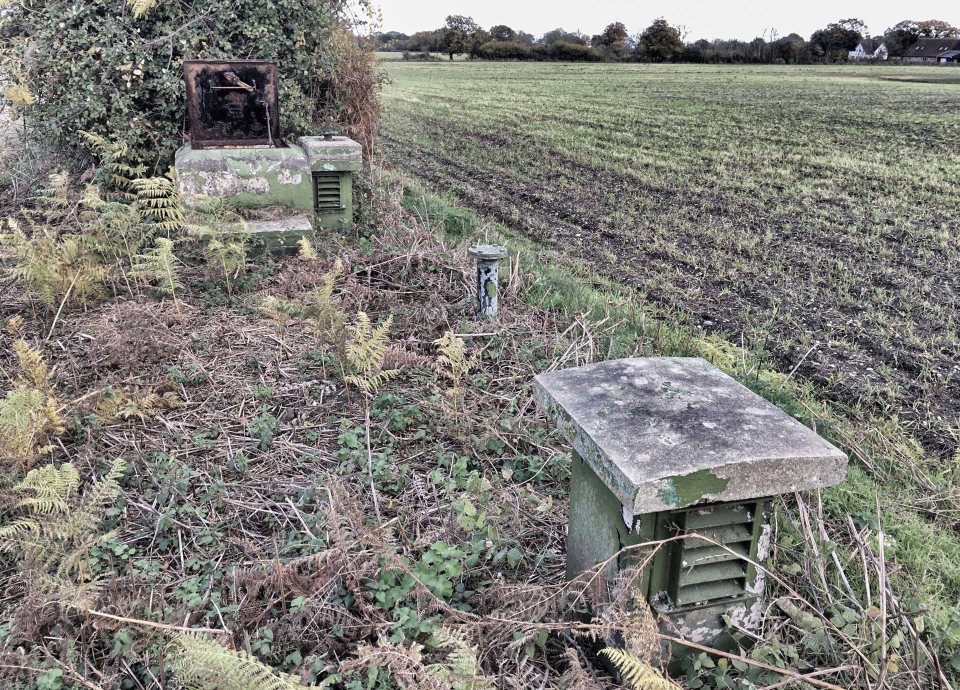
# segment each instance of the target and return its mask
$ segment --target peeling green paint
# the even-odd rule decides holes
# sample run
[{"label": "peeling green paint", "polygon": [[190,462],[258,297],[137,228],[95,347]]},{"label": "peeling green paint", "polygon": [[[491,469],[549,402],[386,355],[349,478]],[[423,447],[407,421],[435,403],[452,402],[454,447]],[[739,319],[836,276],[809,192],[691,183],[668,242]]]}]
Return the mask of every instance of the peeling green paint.
[{"label": "peeling green paint", "polygon": [[727,487],[729,480],[715,475],[709,470],[705,469],[686,475],[674,477],[664,480],[658,490],[659,497],[665,504],[673,506],[686,506],[695,504],[709,494],[718,494],[724,491]]}]

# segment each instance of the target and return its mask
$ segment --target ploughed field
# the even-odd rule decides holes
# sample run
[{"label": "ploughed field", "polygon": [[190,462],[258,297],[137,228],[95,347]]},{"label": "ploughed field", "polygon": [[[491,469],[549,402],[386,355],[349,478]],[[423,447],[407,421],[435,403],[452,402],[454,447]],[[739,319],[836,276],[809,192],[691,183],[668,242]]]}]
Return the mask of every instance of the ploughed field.
[{"label": "ploughed field", "polygon": [[769,353],[778,367],[817,383],[834,400],[904,420],[932,450],[948,453],[955,447],[960,398],[960,69],[929,67],[765,67],[463,63],[390,63],[384,148],[391,164],[452,192],[471,207],[558,251],[581,258],[597,271],[632,286],[660,307],[689,314],[693,323]]}]

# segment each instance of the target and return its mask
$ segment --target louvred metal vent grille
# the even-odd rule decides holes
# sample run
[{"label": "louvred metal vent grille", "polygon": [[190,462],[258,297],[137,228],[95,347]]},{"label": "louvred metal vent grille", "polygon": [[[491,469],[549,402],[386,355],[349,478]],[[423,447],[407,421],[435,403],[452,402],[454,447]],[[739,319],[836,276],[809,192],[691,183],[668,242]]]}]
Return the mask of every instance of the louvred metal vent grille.
[{"label": "louvred metal vent grille", "polygon": [[343,208],[341,194],[341,175],[337,172],[317,172],[313,174],[314,180],[316,211],[338,211]]},{"label": "louvred metal vent grille", "polygon": [[676,575],[670,596],[676,607],[687,607],[747,596],[747,584],[751,566],[746,559],[751,557],[757,530],[758,512],[762,507],[754,501],[740,504],[727,504],[679,512],[670,515],[678,533],[694,532],[708,537],[726,548],[695,538],[679,540],[674,565]]}]

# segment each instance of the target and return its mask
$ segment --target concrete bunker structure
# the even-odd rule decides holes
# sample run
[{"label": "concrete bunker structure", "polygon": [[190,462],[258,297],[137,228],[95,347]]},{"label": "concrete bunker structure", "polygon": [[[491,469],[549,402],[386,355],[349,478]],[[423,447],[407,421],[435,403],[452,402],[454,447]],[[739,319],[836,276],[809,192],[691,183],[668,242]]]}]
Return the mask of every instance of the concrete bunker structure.
[{"label": "concrete bunker structure", "polygon": [[796,420],[701,358],[632,358],[541,374],[535,378],[535,399],[573,448],[567,550],[567,576],[571,578],[610,559],[603,575],[609,584],[645,555],[642,549],[631,549],[614,558],[623,548],[676,537],[659,548],[638,579],[639,593],[651,604],[665,633],[701,644],[724,647],[730,644],[725,617],[744,630],[757,629],[762,617],[765,573],[753,564],[763,564],[770,552],[772,499],[777,495],[838,484],[844,478],[847,460],[845,454]]},{"label": "concrete bunker structure", "polygon": [[300,238],[322,228],[347,229],[353,224],[353,173],[363,166],[361,145],[349,138],[328,133],[321,136],[304,136],[289,142],[281,138],[275,62],[256,60],[206,61],[194,60],[184,62],[191,141],[176,152],[175,162],[181,195],[188,206],[199,207],[222,201],[239,211],[268,208],[274,211],[270,220],[247,223],[237,230],[261,241],[269,251],[283,251],[293,247]]}]

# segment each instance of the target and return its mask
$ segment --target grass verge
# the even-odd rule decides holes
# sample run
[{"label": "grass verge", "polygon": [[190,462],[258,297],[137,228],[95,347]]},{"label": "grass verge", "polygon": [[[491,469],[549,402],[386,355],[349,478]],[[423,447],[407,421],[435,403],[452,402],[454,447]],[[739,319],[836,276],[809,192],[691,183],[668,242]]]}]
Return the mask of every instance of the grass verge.
[{"label": "grass verge", "polygon": [[[631,289],[598,275],[589,266],[539,245],[502,224],[485,219],[460,206],[452,195],[436,195],[407,179],[404,191],[404,205],[425,224],[454,241],[472,240],[507,244],[514,263],[507,275],[520,276],[525,288],[512,293],[529,304],[597,324],[616,323],[605,343],[600,343],[605,358],[623,356],[702,356],[835,443],[849,454],[851,462],[845,483],[810,496],[787,497],[779,507],[779,573],[834,620],[887,617],[876,630],[892,626],[935,652],[925,659],[943,683],[960,675],[960,539],[957,532],[960,504],[960,456],[951,463],[929,457],[895,419],[883,419],[832,403],[824,403],[813,385],[771,369],[769,353],[740,347],[719,335],[708,335],[681,312],[665,313],[639,300]],[[878,668],[897,668],[901,654],[881,647],[869,652]],[[872,646],[867,633],[857,642],[867,649]]]}]

